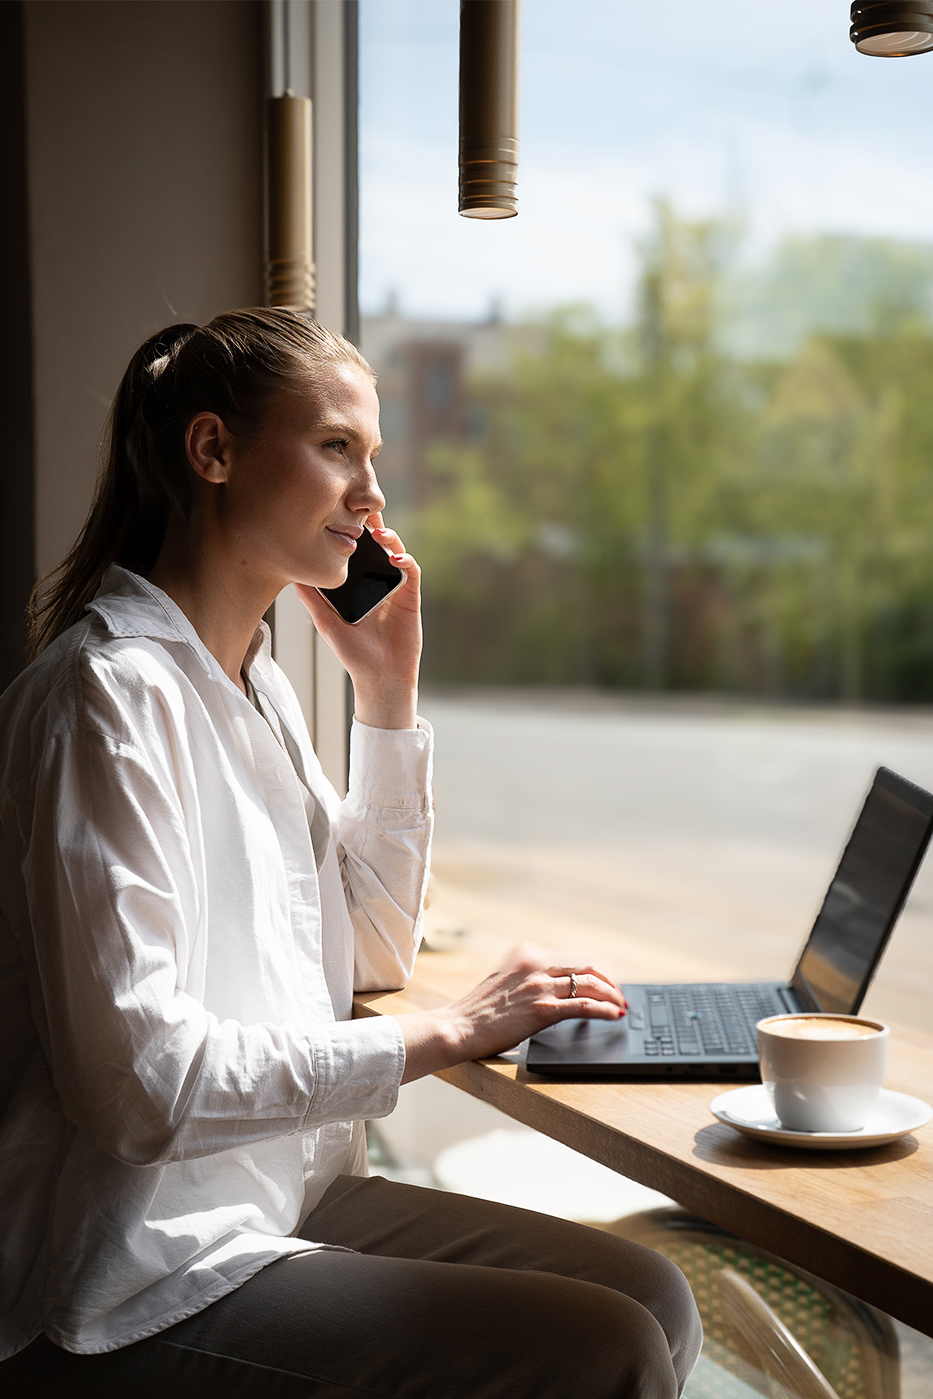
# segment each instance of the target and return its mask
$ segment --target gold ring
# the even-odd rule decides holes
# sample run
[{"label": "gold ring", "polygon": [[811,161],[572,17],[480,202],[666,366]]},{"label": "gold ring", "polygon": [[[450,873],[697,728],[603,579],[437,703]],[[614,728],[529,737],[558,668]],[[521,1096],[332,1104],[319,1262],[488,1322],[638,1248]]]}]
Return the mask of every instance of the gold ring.
[{"label": "gold ring", "polygon": [[570,992],[569,994],[570,998],[575,998],[577,994],[577,978],[574,972],[569,973],[570,983]]}]

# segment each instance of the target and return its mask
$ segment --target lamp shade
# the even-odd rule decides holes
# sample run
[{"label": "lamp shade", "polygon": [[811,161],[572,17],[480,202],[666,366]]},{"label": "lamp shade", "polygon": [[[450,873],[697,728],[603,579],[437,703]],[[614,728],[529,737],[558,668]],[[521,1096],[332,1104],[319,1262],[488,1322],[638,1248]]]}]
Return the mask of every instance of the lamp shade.
[{"label": "lamp shade", "polygon": [[288,93],[268,99],[266,115],[266,304],[302,312],[313,312],[315,305],[315,281],[312,254],[312,175],[311,100]]},{"label": "lamp shade", "polygon": [[933,50],[933,0],[857,0],[851,6],[850,15],[851,23],[850,38],[860,52],[871,56],[892,57],[909,56]]},{"label": "lamp shade", "polygon": [[518,161],[518,0],[461,0],[460,35],[460,87],[459,212],[466,217],[489,219],[512,217],[517,213],[516,184]]}]

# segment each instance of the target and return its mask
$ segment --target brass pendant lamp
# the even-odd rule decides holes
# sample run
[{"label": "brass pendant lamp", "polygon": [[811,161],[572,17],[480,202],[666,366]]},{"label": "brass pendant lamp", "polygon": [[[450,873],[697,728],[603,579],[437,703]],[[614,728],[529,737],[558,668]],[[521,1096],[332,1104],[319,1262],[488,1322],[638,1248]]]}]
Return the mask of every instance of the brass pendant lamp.
[{"label": "brass pendant lamp", "polygon": [[871,56],[890,57],[911,56],[933,50],[933,0],[857,0],[851,6],[850,15],[851,23],[850,38],[860,52]]},{"label": "brass pendant lamp", "polygon": [[461,0],[460,23],[460,132],[459,155],[459,211],[464,217],[487,219],[507,218],[517,215],[516,183],[518,166],[518,0]]},{"label": "brass pendant lamp", "polygon": [[279,0],[279,22],[284,92],[266,99],[265,301],[267,305],[313,314],[315,307],[315,278],[312,237],[312,99],[295,95],[291,89],[291,0]]}]

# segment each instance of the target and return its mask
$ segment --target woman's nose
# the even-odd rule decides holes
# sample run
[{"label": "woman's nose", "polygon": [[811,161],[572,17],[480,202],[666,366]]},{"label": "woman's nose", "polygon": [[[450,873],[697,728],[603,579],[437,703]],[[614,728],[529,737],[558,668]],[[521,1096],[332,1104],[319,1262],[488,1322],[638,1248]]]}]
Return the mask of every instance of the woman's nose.
[{"label": "woman's nose", "polygon": [[370,462],[362,474],[354,493],[353,505],[359,509],[365,509],[367,514],[378,513],[384,509],[386,500],[381,490],[373,467]]}]

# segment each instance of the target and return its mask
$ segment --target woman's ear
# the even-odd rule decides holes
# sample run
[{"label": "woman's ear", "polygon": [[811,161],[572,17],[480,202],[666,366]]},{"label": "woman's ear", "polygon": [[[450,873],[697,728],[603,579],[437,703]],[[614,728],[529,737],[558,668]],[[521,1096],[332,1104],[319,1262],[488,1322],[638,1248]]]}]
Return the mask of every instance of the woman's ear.
[{"label": "woman's ear", "polygon": [[231,437],[223,422],[215,413],[203,412],[195,416],[187,426],[185,442],[187,458],[194,471],[205,481],[214,484],[225,484],[229,473]]}]

